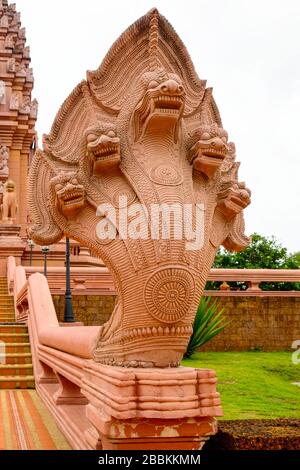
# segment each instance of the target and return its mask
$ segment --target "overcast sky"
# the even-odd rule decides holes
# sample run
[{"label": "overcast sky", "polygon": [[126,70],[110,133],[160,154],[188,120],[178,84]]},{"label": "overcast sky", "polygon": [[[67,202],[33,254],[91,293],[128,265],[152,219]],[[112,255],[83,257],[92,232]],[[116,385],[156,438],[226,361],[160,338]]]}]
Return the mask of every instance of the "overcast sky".
[{"label": "overcast sky", "polygon": [[247,232],[251,233],[255,231],[265,235],[274,235],[291,251],[300,251],[300,131],[300,0],[294,0],[135,0],[119,1],[83,0],[16,0],[17,8],[21,13],[22,24],[27,29],[27,42],[30,46],[35,79],[34,95],[40,104],[37,128],[39,135],[49,132],[51,125],[59,106],[76,85],[84,78],[87,69],[96,69],[111,45],[128,26],[155,5],[170,21],[187,47],[200,78],[208,80],[208,85],[214,87],[214,95],[221,113],[223,124],[236,145],[238,158],[241,162],[240,179],[245,180],[252,191],[252,204],[245,212]]}]

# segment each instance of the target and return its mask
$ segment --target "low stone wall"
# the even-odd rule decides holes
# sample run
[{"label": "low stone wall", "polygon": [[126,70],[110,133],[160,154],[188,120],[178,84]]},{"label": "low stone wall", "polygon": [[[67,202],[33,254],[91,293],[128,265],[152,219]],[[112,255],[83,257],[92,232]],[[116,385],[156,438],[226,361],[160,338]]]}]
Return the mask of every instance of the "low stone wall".
[{"label": "low stone wall", "polygon": [[260,349],[264,351],[291,350],[291,345],[294,340],[300,339],[300,297],[235,297],[220,297],[220,302],[225,311],[226,318],[231,322],[226,329],[200,350],[207,351],[239,351],[255,349]]},{"label": "low stone wall", "polygon": [[[114,308],[116,296],[110,295],[101,296],[83,295],[74,295],[72,301],[74,314],[77,322],[83,322],[85,326],[97,325],[101,325],[108,320]],[[63,321],[64,313],[65,300],[63,295],[52,295],[53,300],[58,318],[59,321]]]},{"label": "low stone wall", "polygon": [[[255,349],[260,349],[265,351],[290,350],[292,342],[300,338],[300,297],[237,297],[231,296],[229,297],[220,297],[220,302],[225,310],[226,317],[231,323],[226,329],[200,350],[205,351],[241,351]],[[107,321],[114,308],[116,296],[112,295],[73,295],[73,307],[76,320],[82,322],[86,325],[101,325]],[[63,321],[64,309],[64,295],[52,295],[59,321]]]}]

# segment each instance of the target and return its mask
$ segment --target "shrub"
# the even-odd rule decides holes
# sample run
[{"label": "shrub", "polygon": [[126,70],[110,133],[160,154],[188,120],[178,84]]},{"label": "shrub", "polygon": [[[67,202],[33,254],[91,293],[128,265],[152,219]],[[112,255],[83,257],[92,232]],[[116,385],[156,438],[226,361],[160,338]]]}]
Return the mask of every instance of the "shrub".
[{"label": "shrub", "polygon": [[211,297],[202,297],[198,307],[193,325],[193,332],[187,347],[184,358],[190,358],[194,352],[195,352],[219,333],[224,330],[224,328],[231,322],[225,322],[224,309],[220,308],[220,304],[219,300],[212,301]]}]

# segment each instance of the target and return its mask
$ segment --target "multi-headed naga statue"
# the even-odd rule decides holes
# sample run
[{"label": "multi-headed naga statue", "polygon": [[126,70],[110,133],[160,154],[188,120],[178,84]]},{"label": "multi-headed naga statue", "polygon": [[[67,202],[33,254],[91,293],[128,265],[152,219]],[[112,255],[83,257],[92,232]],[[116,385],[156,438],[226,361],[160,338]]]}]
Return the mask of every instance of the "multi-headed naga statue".
[{"label": "multi-headed naga statue", "polygon": [[[49,135],[44,137],[43,149],[36,152],[30,173],[29,202],[33,224],[30,233],[35,242],[43,245],[55,243],[66,235],[89,247],[102,258],[112,273],[118,293],[118,302],[110,319],[102,328],[94,348],[94,359],[100,363],[128,367],[176,367],[181,360],[191,334],[195,312],[217,249],[222,245],[231,250],[242,250],[250,241],[244,234],[243,210],[250,202],[250,191],[238,179],[238,165],[235,161],[235,146],[229,142],[210,88],[206,88],[205,82],[199,79],[185,47],[167,20],[154,9],[126,30],[111,48],[98,70],[87,73],[87,78],[76,87],[61,107]],[[145,213],[150,214],[153,206],[167,207],[175,204],[180,207],[191,207],[192,227],[199,210],[203,213],[201,243],[191,249],[186,249],[189,236],[184,230],[181,237],[171,234],[169,238],[162,235],[162,225],[167,221],[159,220],[160,228],[158,236],[145,236],[145,224],[151,224]],[[126,209],[131,223],[134,219],[134,207],[139,202],[144,209],[143,232],[141,237],[122,236],[118,224],[120,213]],[[97,228],[104,219],[115,229],[115,237],[101,237]],[[104,207],[114,207],[117,217],[111,217]],[[174,230],[177,223],[171,217]]]}]

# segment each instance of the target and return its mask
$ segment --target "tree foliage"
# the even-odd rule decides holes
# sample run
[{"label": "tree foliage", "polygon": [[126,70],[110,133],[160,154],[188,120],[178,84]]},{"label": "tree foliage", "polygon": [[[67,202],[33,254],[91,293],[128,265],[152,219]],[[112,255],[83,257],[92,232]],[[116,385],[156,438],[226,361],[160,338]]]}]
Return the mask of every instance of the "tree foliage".
[{"label": "tree foliage", "polygon": [[[289,254],[286,248],[281,245],[274,237],[267,237],[254,233],[252,236],[252,241],[248,248],[239,253],[231,253],[221,247],[217,253],[213,268],[252,269],[300,269],[300,252]],[[264,282],[259,285],[262,290],[300,290],[300,283],[292,282]],[[228,282],[232,289],[246,289],[247,285],[243,282]],[[205,289],[218,289],[220,282],[209,282]]]}]

